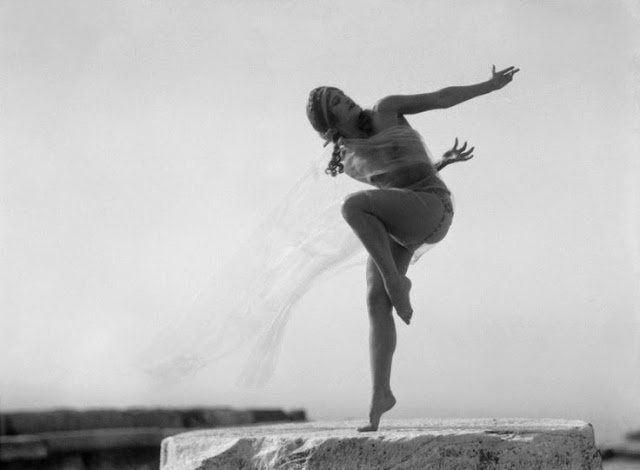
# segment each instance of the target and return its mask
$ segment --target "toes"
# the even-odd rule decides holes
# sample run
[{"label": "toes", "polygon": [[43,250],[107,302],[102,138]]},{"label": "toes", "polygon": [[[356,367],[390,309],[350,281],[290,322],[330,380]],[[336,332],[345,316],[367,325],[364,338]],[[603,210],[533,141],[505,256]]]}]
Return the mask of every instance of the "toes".
[{"label": "toes", "polygon": [[412,318],[413,312],[412,310],[408,311],[401,311],[396,308],[396,312],[399,317],[400,317],[402,321],[408,325],[410,322]]},{"label": "toes", "polygon": [[372,432],[377,431],[377,426],[374,426],[370,424],[371,425],[369,425],[356,429],[360,432]]}]

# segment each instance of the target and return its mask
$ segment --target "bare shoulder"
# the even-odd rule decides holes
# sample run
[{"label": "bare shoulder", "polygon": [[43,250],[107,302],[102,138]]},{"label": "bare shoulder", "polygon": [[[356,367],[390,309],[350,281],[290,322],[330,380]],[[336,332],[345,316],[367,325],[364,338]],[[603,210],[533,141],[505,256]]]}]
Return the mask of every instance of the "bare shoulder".
[{"label": "bare shoulder", "polygon": [[374,128],[380,131],[399,124],[406,124],[406,119],[398,112],[397,108],[390,106],[389,101],[385,102],[386,98],[383,98],[377,102],[371,107],[372,117]]},{"label": "bare shoulder", "polygon": [[398,115],[415,114],[430,110],[446,108],[447,106],[443,99],[443,90],[435,92],[409,95],[390,95],[383,98],[374,104],[374,108],[379,112],[387,114],[394,114]]},{"label": "bare shoulder", "polygon": [[397,95],[391,95],[382,98],[373,104],[372,109],[373,112],[381,114],[398,114],[397,99]]}]

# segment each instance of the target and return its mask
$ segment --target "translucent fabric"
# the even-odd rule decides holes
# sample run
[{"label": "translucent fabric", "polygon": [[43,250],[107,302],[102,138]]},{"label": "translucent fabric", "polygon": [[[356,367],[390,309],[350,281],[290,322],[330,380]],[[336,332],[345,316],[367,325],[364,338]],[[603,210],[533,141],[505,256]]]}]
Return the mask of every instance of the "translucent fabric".
[{"label": "translucent fabric", "polygon": [[[389,128],[368,139],[340,139],[345,173],[356,180],[381,188],[400,188],[412,191],[420,191],[433,188],[444,189],[449,195],[454,205],[453,196],[439,176],[434,164],[433,157],[417,131],[407,125],[397,125]],[[425,243],[414,251],[411,262],[413,264],[434,245]]]},{"label": "translucent fabric", "polygon": [[[343,270],[358,265],[364,268],[367,256],[365,249],[341,215],[341,206],[345,195],[371,187],[362,183],[387,187],[395,182],[405,184],[407,189],[445,185],[438,177],[427,151],[418,134],[410,128],[397,126],[368,139],[345,140],[341,142],[345,159],[345,172],[353,178],[340,175],[334,178],[324,173],[330,158],[330,148],[322,153],[233,255],[230,262],[216,273],[191,307],[168,325],[147,345],[138,357],[138,364],[153,378],[163,383],[178,381],[193,374],[209,363],[231,353],[239,353],[246,348],[250,351],[238,382],[245,385],[259,386],[266,383],[275,369],[280,345],[289,319],[297,303],[313,286]],[[421,166],[421,171],[412,171],[408,181],[397,181],[397,173],[407,168]],[[414,254],[413,263],[432,245],[424,245]]]},{"label": "translucent fabric", "polygon": [[432,157],[418,132],[408,126],[400,125],[391,127],[368,139],[340,139],[346,174],[359,181],[381,188],[403,188],[413,190],[437,187],[446,189],[446,186],[439,177],[435,168]]}]

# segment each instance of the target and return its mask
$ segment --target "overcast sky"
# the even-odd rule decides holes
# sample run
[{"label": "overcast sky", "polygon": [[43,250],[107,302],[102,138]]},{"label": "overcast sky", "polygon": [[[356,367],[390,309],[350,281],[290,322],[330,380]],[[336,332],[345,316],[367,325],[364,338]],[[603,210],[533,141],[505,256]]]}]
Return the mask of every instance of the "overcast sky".
[{"label": "overcast sky", "polygon": [[492,65],[521,67],[512,84],[500,91],[454,107],[408,118],[437,156],[459,136],[477,147],[473,161],[445,169],[442,175],[456,196],[456,217],[447,239],[410,269],[415,319],[410,328],[400,325],[392,382],[399,403],[390,416],[519,416],[580,418],[607,427],[640,425],[640,287],[638,121],[638,8],[635,2],[565,1],[235,1],[221,2],[140,1],[0,1],[0,402],[4,409],[64,406],[210,405],[304,407],[312,419],[366,417],[369,395],[364,266],[354,268],[314,288],[299,304],[287,330],[280,361],[272,382],[264,390],[236,390],[234,359],[212,365],[190,381],[160,391],[123,366],[140,340],[185,309],[214,272],[323,149],[304,112],[309,90],[321,84],[338,86],[364,107],[389,94],[418,93],[488,80]]}]

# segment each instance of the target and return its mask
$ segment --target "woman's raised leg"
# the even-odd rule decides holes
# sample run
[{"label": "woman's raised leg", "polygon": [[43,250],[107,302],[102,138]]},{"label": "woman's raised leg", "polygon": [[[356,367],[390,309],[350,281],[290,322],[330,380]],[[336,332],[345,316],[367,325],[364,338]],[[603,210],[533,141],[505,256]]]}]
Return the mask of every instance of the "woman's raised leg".
[{"label": "woman's raised leg", "polygon": [[440,222],[443,212],[443,207],[437,196],[433,195],[434,204],[432,208],[411,191],[392,189],[363,190],[346,197],[342,207],[342,215],[364,245],[379,270],[387,293],[398,314],[405,323],[409,324],[413,311],[410,303],[409,292],[412,284],[407,276],[399,272],[391,252],[391,236],[406,246],[419,244]]},{"label": "woman's raised leg", "polygon": [[[380,273],[373,259],[369,257],[367,265],[367,302],[370,324],[370,334],[369,338],[371,374],[372,378],[372,396],[371,400],[368,425],[358,429],[362,432],[376,431],[383,413],[390,410],[396,402],[390,387],[390,380],[392,360],[396,345],[396,331],[392,311],[392,305],[387,293]],[[391,251],[399,273],[406,274],[412,253],[408,250],[390,239]]]}]

